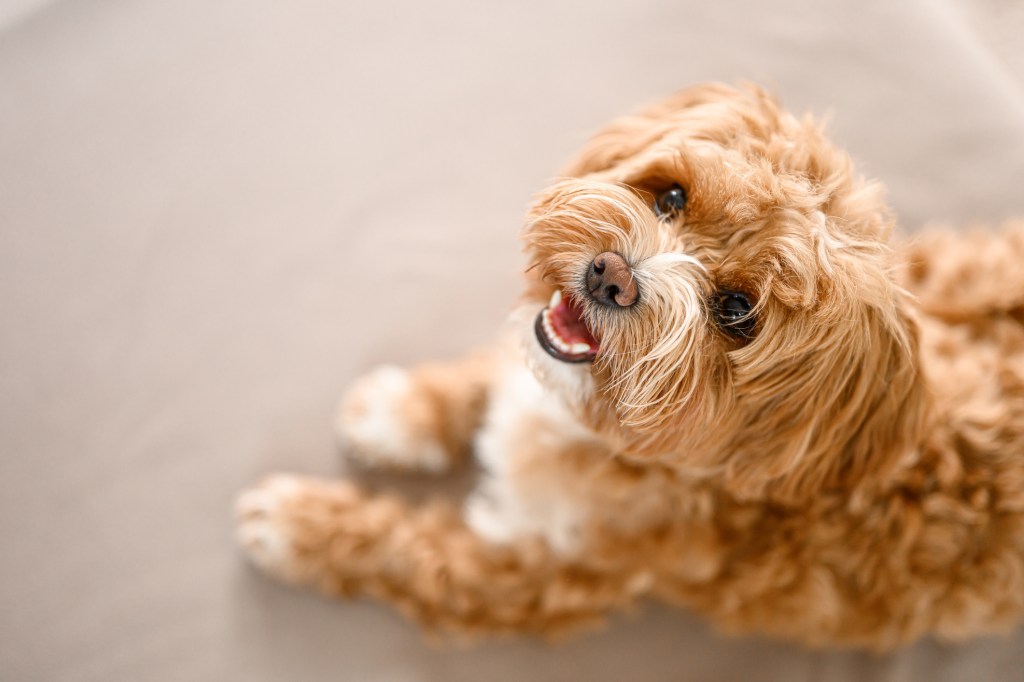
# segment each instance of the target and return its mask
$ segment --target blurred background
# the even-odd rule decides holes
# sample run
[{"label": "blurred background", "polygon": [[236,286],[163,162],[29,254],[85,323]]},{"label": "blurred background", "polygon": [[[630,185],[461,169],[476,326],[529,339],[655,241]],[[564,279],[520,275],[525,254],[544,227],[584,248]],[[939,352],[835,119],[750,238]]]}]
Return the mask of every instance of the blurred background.
[{"label": "blurred background", "polygon": [[864,172],[885,181],[905,233],[934,223],[993,223],[1024,212],[1024,16],[1020,5],[994,0],[725,1],[655,0],[557,2],[176,0],[0,0],[0,678],[7,680],[737,680],[1018,680],[1024,667],[1024,633],[949,648],[928,641],[890,657],[813,651],[756,638],[721,639],[694,616],[655,607],[554,649],[533,640],[489,642],[467,651],[437,651],[391,609],[372,603],[335,603],[268,583],[243,563],[232,542],[231,503],[236,492],[269,471],[282,469],[331,476],[344,472],[329,430],[335,402],[351,378],[382,360],[406,363],[454,355],[488,341],[515,295],[522,262],[516,238],[528,202],[596,126],[634,107],[694,82],[752,80],[774,89],[791,109],[828,115],[833,137],[850,150]]}]

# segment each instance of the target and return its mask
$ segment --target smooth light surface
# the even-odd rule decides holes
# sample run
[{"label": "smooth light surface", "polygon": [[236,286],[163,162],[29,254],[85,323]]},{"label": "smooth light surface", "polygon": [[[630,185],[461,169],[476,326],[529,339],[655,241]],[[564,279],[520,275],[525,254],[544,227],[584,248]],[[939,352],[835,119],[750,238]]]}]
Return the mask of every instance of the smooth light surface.
[{"label": "smooth light surface", "polygon": [[332,602],[268,583],[245,565],[233,546],[230,507],[236,491],[274,469],[338,476],[343,469],[329,432],[333,407],[347,381],[382,360],[403,363],[454,355],[487,341],[516,294],[522,261],[515,238],[528,202],[596,125],[693,81],[750,79],[774,88],[792,109],[831,113],[831,130],[870,174],[885,181],[905,229],[936,221],[960,224],[1024,214],[1024,90],[953,5],[940,2],[710,2],[651,0],[624,2],[273,2],[269,0],[66,0],[9,23],[0,34],[0,678],[15,680],[637,680],[898,680],[1011,679],[1024,669],[1024,634],[952,648],[926,642],[892,657],[810,652],[762,639],[720,639],[697,617],[652,606],[602,632],[553,649],[533,640],[492,642],[466,651],[436,651],[390,609],[377,604]]}]

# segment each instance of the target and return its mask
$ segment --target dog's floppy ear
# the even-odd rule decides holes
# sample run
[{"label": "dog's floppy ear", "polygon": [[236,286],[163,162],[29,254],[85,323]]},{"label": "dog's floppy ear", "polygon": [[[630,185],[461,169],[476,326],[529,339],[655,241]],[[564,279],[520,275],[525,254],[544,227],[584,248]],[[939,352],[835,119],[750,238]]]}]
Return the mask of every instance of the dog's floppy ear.
[{"label": "dog's floppy ear", "polygon": [[762,498],[767,495],[785,504],[800,504],[829,489],[857,490],[886,484],[899,465],[915,455],[925,429],[928,412],[928,398],[920,368],[918,327],[911,313],[909,295],[896,288],[892,301],[864,306],[840,336],[835,336],[832,351],[817,357],[817,381],[792,386],[785,400],[762,422],[754,423],[754,431],[765,435],[754,450],[740,450],[727,468],[726,484],[739,498]]},{"label": "dog's floppy ear", "polygon": [[821,435],[826,451],[821,454],[821,475],[797,469],[793,484],[805,494],[827,487],[855,488],[885,483],[899,465],[915,454],[925,428],[926,394],[920,370],[917,326],[901,306],[894,319],[886,322],[876,321],[868,347],[857,349],[861,365],[860,372],[850,378],[822,411]]},{"label": "dog's floppy ear", "polygon": [[771,98],[764,90],[749,84],[737,88],[717,83],[708,83],[694,86],[678,92],[656,103],[645,107],[629,115],[618,118],[600,130],[586,143],[581,151],[564,169],[563,175],[577,177],[608,170],[651,146],[667,134],[678,129],[678,117],[681,113],[699,106],[725,102],[747,101],[751,104],[757,106],[770,102]]}]

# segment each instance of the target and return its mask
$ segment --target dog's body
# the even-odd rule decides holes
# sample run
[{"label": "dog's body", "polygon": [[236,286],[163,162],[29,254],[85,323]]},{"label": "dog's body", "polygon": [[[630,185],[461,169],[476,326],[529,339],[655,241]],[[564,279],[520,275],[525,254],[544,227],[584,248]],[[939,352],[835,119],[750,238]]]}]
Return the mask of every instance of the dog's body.
[{"label": "dog's body", "polygon": [[366,594],[390,600],[426,624],[459,631],[558,631],[598,620],[608,611],[650,595],[694,608],[728,631],[760,631],[813,644],[891,648],[927,633],[953,639],[1010,628],[1024,610],[1024,224],[987,235],[926,234],[892,251],[886,246],[892,222],[875,186],[856,177],[845,154],[832,147],[813,123],[795,120],[757,90],[704,85],[614,123],[592,140],[562,180],[537,197],[524,239],[533,262],[526,291],[500,344],[464,361],[413,369],[381,368],[356,383],[343,405],[338,424],[354,456],[367,464],[439,471],[472,449],[483,469],[481,482],[461,511],[442,503],[416,508],[394,497],[369,495],[352,484],[278,476],[241,496],[239,537],[255,562],[282,578],[339,594]]}]

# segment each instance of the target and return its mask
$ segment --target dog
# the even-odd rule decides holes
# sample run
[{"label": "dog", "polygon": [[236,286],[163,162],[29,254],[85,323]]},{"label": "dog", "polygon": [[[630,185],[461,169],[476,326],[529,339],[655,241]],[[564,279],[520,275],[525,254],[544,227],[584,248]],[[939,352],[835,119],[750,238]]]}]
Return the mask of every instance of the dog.
[{"label": "dog", "polygon": [[703,614],[723,633],[764,633],[814,646],[892,649],[926,635],[949,641],[1009,630],[1024,612],[1024,222],[986,233],[926,232],[891,246],[894,219],[879,184],[863,179],[813,118],[797,119],[756,86],[696,86],[613,122],[590,139],[559,180],[541,192],[530,208],[523,237],[529,260],[524,293],[494,345],[465,359],[407,369],[384,366],[355,381],[338,411],[338,429],[352,458],[367,467],[444,472],[472,454],[480,466],[480,482],[462,505],[445,502],[417,505],[346,482],[276,474],[237,499],[238,541],[255,564],[279,579],[341,596],[368,596],[390,602],[435,633],[558,633],[592,626],[644,599],[664,600]]}]

